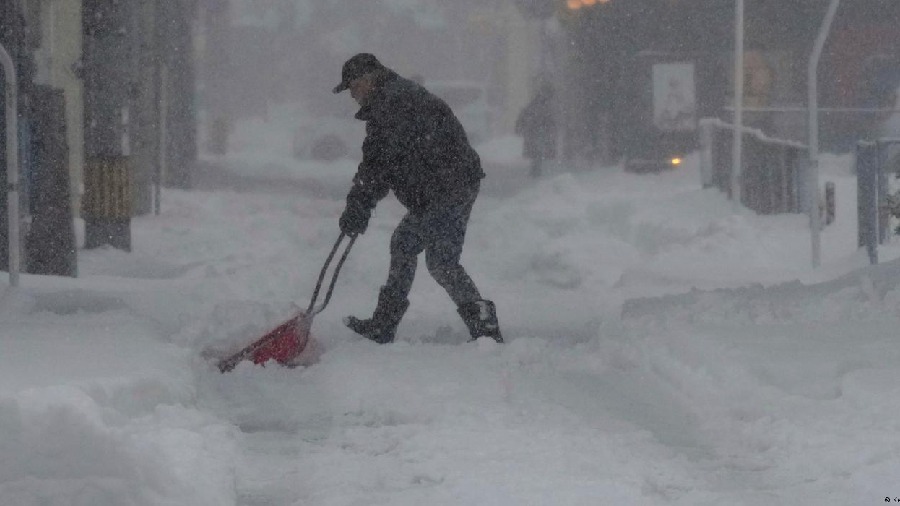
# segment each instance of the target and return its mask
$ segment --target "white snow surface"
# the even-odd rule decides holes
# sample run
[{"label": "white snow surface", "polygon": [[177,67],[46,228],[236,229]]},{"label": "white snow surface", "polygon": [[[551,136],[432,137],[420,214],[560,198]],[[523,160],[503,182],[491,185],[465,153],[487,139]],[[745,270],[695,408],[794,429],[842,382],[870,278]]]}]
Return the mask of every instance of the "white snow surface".
[{"label": "white snow surface", "polygon": [[290,158],[290,137],[275,121],[240,124],[232,156],[205,159],[220,182],[188,191],[164,190],[161,213],[132,219],[133,251],[80,250],[78,279],[24,275],[17,289],[0,280],[0,504],[16,506],[273,505],[720,505],[875,504],[900,495],[900,285],[900,251],[894,243],[881,248],[877,268],[856,247],[855,186],[850,157],[824,156],[823,179],[837,184],[838,220],[822,231],[823,265],[812,270],[807,218],[797,215],[760,216],[736,208],[717,190],[701,189],[695,156],[675,171],[656,175],[626,175],[619,166],[577,170],[556,165],[542,180],[531,180],[515,137],[479,146],[488,175],[471,218],[463,261],[485,297],[496,301],[506,343],[466,342],[465,329],[448,297],[421,267],[395,344],[381,346],[359,339],[341,325],[343,315],[369,315],[387,271],[389,235],[404,211],[391,195],[381,203],[342,271],[330,304],[314,321],[312,333],[323,351],[318,364],[293,369],[244,363],[225,375],[200,356],[204,348],[245,345],[308,303],[321,267],[338,234],[337,222],[357,161],[301,162]]}]

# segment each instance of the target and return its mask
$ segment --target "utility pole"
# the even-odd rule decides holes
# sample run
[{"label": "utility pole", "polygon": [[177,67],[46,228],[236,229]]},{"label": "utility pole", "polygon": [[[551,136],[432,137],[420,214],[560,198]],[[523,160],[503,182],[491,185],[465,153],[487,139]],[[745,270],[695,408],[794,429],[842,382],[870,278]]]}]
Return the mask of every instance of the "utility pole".
[{"label": "utility pole", "polygon": [[232,127],[233,117],[230,106],[235,97],[229,95],[229,84],[232,78],[231,71],[230,31],[231,27],[231,8],[229,0],[204,0],[202,8],[204,35],[204,46],[202,78],[205,92],[208,135],[209,142],[208,149],[212,154],[223,155],[227,153],[229,135]]},{"label": "utility pole", "polygon": [[132,145],[133,193],[134,197],[132,210],[134,215],[148,214],[154,210],[154,189],[160,165],[160,109],[161,69],[162,57],[158,10],[160,0],[145,0],[135,3],[136,14],[134,21],[133,37],[137,51],[134,73],[140,85],[132,102],[133,112]]},{"label": "utility pole", "polygon": [[189,189],[192,185],[192,172],[198,153],[196,130],[196,107],[194,102],[196,77],[193,41],[193,29],[197,11],[197,0],[160,0],[158,16],[163,35],[161,46],[163,62],[167,69],[167,79],[164,83],[167,108],[165,129],[167,133],[165,152],[167,157],[165,164],[167,172],[164,184],[171,187]]},{"label": "utility pole", "polygon": [[82,21],[84,48],[84,119],[85,152],[83,214],[85,221],[85,247],[89,249],[107,245],[130,252],[131,244],[132,186],[133,182],[130,129],[132,119],[131,100],[135,84],[132,76],[133,49],[131,7],[133,3],[116,0],[83,0]]}]

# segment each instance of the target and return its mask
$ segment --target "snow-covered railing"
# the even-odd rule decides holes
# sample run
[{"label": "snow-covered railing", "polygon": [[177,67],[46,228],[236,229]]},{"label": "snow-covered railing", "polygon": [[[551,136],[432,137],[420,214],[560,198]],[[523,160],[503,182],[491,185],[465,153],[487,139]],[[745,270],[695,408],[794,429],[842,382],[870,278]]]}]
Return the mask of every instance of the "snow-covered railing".
[{"label": "snow-covered railing", "polygon": [[[761,214],[792,213],[802,212],[801,199],[803,186],[802,169],[808,147],[799,142],[769,137],[759,129],[743,126],[741,130],[743,149],[740,178],[740,200],[743,205]],[[731,188],[731,160],[734,125],[716,118],[704,118],[699,121],[701,156],[701,178],[704,187],[717,187],[733,198]]]}]

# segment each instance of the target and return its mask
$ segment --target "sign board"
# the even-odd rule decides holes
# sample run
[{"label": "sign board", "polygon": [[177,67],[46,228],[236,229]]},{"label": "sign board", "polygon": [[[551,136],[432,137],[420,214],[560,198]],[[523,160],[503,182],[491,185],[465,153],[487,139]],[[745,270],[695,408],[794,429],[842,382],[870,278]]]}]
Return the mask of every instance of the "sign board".
[{"label": "sign board", "polygon": [[655,126],[663,131],[688,131],[696,129],[696,99],[693,63],[666,63],[664,64],[654,64],[652,70],[653,102],[653,121]]}]

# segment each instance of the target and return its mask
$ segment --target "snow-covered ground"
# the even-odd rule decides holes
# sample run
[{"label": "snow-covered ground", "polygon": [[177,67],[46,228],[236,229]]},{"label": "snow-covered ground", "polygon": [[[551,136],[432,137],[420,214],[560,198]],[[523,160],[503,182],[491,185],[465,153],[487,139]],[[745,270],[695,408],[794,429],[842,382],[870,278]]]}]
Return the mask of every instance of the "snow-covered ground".
[{"label": "snow-covered ground", "polygon": [[421,268],[396,344],[382,347],[356,338],[339,323],[344,314],[369,314],[386,273],[390,232],[404,210],[390,197],[382,203],[343,269],[330,305],[314,322],[313,333],[325,351],[317,365],[294,369],[244,364],[224,376],[199,356],[203,348],[247,343],[308,303],[319,271],[338,234],[337,221],[356,164],[349,160],[329,164],[297,162],[290,157],[290,135],[272,123],[241,124],[231,156],[209,162],[201,189],[164,192],[161,215],[133,219],[133,253],[110,250],[80,251],[78,279],[24,276],[18,290],[0,284],[0,502],[14,506],[229,505],[598,505],[723,505],[876,504],[900,495],[900,372],[900,250],[894,243],[879,251],[883,264],[872,269],[856,247],[855,186],[848,157],[823,157],[823,178],[838,185],[838,220],[823,231],[823,266],[811,270],[808,222],[802,215],[760,216],[737,210],[718,191],[701,189],[695,158],[673,173],[638,176],[608,166],[580,172],[557,167],[539,182],[529,179],[515,138],[480,146],[489,176],[473,213],[463,261],[485,296],[496,301],[507,344],[468,343],[451,301]]}]

